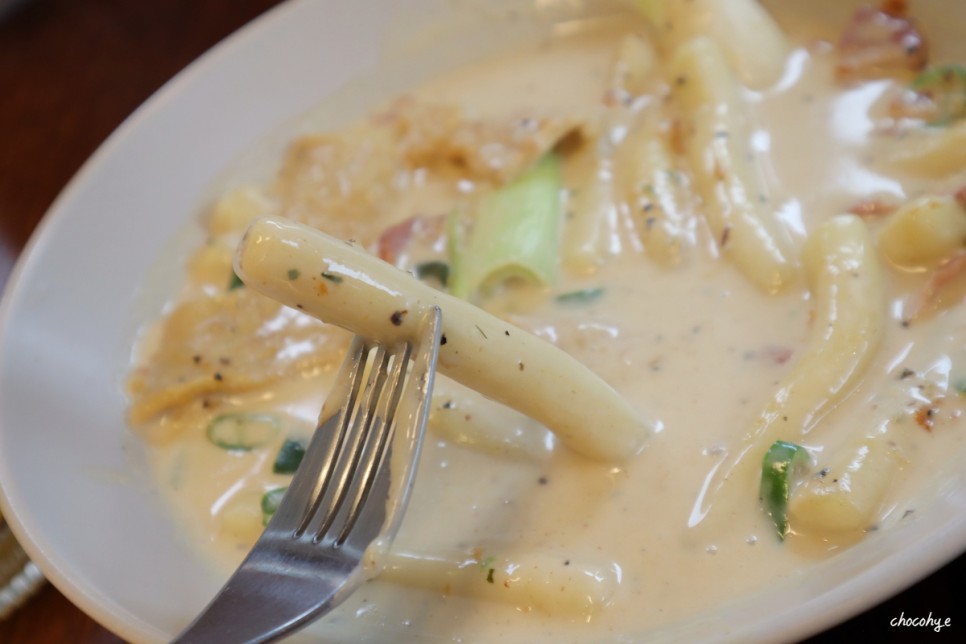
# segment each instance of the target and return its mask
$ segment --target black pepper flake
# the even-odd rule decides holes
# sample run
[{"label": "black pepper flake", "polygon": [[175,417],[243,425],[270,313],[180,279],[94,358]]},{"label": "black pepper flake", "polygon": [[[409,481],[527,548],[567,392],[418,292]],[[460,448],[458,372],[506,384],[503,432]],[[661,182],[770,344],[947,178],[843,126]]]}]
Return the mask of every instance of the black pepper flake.
[{"label": "black pepper flake", "polygon": [[569,566],[571,562],[570,561],[569,559],[568,559],[563,562],[564,567],[565,566]]},{"label": "black pepper flake", "polygon": [[474,325],[476,329],[484,339],[487,339],[487,337],[485,333],[478,325]]},{"label": "black pepper flake", "polygon": [[541,485],[547,485],[549,479],[545,476],[540,476],[538,479],[538,483]]},{"label": "black pepper flake", "polygon": [[826,467],[819,471],[819,476],[823,478],[827,476],[830,471],[830,467]]},{"label": "black pepper flake", "polygon": [[304,310],[304,306],[300,303],[297,303],[296,306],[296,308],[300,310]]},{"label": "black pepper flake", "polygon": [[727,244],[730,238],[731,230],[731,226],[725,226],[721,234],[720,242],[720,246],[723,247]]},{"label": "black pepper flake", "polygon": [[682,75],[681,75],[677,77],[676,77],[674,82],[678,86],[682,86],[686,84],[688,80],[686,76]]},{"label": "black pepper flake", "polygon": [[224,380],[223,375],[219,372],[215,372],[213,375],[214,380],[221,382]]},{"label": "black pepper flake", "polygon": [[393,325],[397,326],[401,325],[405,316],[409,311],[404,309],[400,310],[394,311],[390,317],[390,321],[391,321]]},{"label": "black pepper flake", "polygon": [[518,367],[519,371],[524,371],[525,367],[523,362],[521,361],[522,362],[518,362]]},{"label": "black pepper flake", "polygon": [[901,372],[899,376],[900,380],[908,378],[915,375],[915,371],[908,368],[904,368]]},{"label": "black pepper flake", "polygon": [[505,330],[505,335],[507,336],[511,335],[510,334],[509,330]]},{"label": "black pepper flake", "polygon": [[452,400],[449,400],[445,402],[440,406],[444,409],[451,409],[455,406]]},{"label": "black pepper flake", "polygon": [[198,354],[197,354],[192,357],[192,360],[195,365],[200,364],[202,360],[202,356]]},{"label": "black pepper flake", "polygon": [[320,275],[323,278],[334,283],[340,283],[344,280],[342,276],[323,271]]},{"label": "black pepper flake", "polygon": [[290,280],[294,280],[298,279],[300,275],[300,271],[297,269],[292,268],[294,269],[289,269],[287,272],[287,278]]},{"label": "black pepper flake", "polygon": [[494,577],[495,569],[493,568],[489,568],[486,580],[489,583],[495,583],[494,581]]},{"label": "black pepper flake", "polygon": [[441,346],[447,344],[447,338],[445,334],[441,334],[440,340],[440,344]]}]

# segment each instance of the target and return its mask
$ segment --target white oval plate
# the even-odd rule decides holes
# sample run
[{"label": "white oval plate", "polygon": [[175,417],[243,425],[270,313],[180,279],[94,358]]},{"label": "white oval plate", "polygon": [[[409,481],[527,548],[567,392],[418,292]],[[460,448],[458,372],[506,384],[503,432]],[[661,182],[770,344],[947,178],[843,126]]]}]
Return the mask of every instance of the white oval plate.
[{"label": "white oval plate", "polygon": [[[4,512],[27,551],[56,586],[87,613],[128,641],[166,642],[206,603],[223,580],[180,536],[148,477],[141,447],[126,425],[123,385],[137,326],[156,312],[177,275],[159,278],[151,269],[165,254],[177,254],[177,241],[216,178],[245,152],[312,106],[331,96],[348,117],[425,76],[547,29],[549,23],[583,10],[578,1],[538,2],[532,19],[505,20],[508,0],[410,0],[401,8],[390,1],[300,0],[279,7],[223,42],[167,85],[108,139],[57,200],[26,248],[0,306],[0,483]],[[659,639],[795,639],[854,614],[910,584],[966,549],[966,476],[953,461],[937,475],[931,498],[902,529],[878,534],[836,559],[769,591],[699,615],[685,625],[658,633],[628,634]],[[379,83],[365,82],[377,68],[382,69]],[[948,19],[935,29],[961,23]],[[353,78],[352,91],[339,91]]]}]

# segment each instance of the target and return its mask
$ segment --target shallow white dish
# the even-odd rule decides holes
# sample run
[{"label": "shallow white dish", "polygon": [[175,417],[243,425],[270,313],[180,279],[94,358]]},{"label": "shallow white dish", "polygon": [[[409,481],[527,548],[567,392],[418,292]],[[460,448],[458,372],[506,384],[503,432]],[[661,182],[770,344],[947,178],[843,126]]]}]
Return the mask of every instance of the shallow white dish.
[{"label": "shallow white dish", "polygon": [[[204,605],[223,580],[180,536],[147,475],[141,448],[126,426],[123,384],[137,325],[156,312],[175,277],[152,271],[162,254],[175,254],[186,225],[219,175],[257,142],[270,139],[310,107],[334,95],[338,110],[326,111],[329,119],[348,118],[424,76],[547,29],[548,24],[585,11],[575,2],[533,2],[538,11],[530,18],[507,20],[504,9],[520,2],[412,0],[402,9],[390,1],[301,0],[281,6],[226,41],[172,81],[123,125],[86,165],[54,205],[23,254],[0,307],[0,479],[4,511],[26,549],[53,583],[81,608],[126,640],[140,642],[166,641]],[[843,555],[760,595],[700,615],[678,628],[626,637],[691,641],[701,639],[794,640],[855,614],[907,586],[966,549],[966,475],[953,460],[936,477],[931,498],[902,529],[875,535]],[[937,39],[956,20],[929,26]],[[946,7],[966,18],[966,5]],[[242,164],[242,172],[258,172],[257,166]],[[380,82],[366,82],[378,67]],[[607,10],[607,3],[594,3],[594,11]]]}]

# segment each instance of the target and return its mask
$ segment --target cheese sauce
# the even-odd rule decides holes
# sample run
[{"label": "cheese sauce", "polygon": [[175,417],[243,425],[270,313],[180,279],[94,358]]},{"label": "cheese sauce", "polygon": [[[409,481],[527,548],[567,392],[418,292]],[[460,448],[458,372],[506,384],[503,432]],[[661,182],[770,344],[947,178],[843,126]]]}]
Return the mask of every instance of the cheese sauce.
[{"label": "cheese sauce", "polygon": [[[801,283],[782,295],[765,295],[718,255],[717,245],[698,217],[692,244],[678,265],[667,267],[650,260],[642,248],[631,214],[616,215],[605,259],[592,273],[563,270],[551,289],[512,288],[483,302],[483,307],[559,345],[608,382],[639,410],[659,417],[664,424],[640,455],[619,463],[594,463],[541,436],[535,450],[512,456],[471,449],[429,429],[409,509],[394,547],[398,560],[448,558],[478,576],[478,593],[442,578],[420,584],[393,570],[367,585],[310,631],[311,636],[340,641],[562,642],[632,638],[805,572],[863,537],[813,539],[793,533],[783,542],[757,500],[757,489],[727,489],[722,493],[739,497],[719,520],[704,526],[699,500],[711,470],[752,424],[810,341],[814,303]],[[896,202],[957,187],[949,179],[917,180],[884,170],[877,158],[884,145],[876,136],[875,114],[891,82],[878,79],[843,88],[833,80],[834,53],[828,45],[803,45],[789,58],[784,78],[772,89],[744,94],[755,123],[752,137],[787,226],[800,241],[822,221],[872,199]],[[861,383],[805,437],[792,437],[821,457],[888,419],[896,419],[889,438],[903,459],[866,539],[901,522],[916,508],[917,491],[928,489],[931,465],[962,451],[962,404],[955,383],[966,376],[965,327],[960,304],[912,324],[903,324],[904,309],[927,277],[886,267],[890,305],[883,342]],[[157,480],[190,538],[226,571],[237,564],[261,530],[259,503],[265,490],[285,486],[290,476],[271,473],[271,464],[284,437],[308,437],[339,360],[251,392],[236,392],[226,399],[231,411],[275,410],[283,428],[266,446],[246,451],[227,451],[212,444],[203,427],[212,414],[202,408],[159,423],[177,427],[154,435],[152,453]],[[560,35],[531,48],[442,77],[412,91],[414,100],[461,105],[480,118],[499,117],[511,108],[595,118],[607,91],[617,42],[639,27],[630,19]],[[548,574],[600,577],[601,597],[566,605],[501,599],[489,569],[509,561],[506,575],[536,557]],[[436,213],[448,196],[412,189],[399,209],[411,213]],[[588,302],[561,304],[552,295],[590,288],[602,293]],[[441,381],[435,404],[443,406],[454,387]],[[619,125],[610,138],[620,141]]]}]

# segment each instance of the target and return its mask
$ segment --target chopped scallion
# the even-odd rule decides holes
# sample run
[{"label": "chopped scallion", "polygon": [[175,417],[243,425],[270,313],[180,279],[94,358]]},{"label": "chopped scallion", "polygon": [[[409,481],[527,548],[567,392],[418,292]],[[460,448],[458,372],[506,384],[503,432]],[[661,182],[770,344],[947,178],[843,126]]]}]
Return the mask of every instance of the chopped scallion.
[{"label": "chopped scallion", "polygon": [[784,540],[789,528],[787,512],[792,481],[797,472],[810,462],[810,455],[804,447],[784,441],[776,441],[767,451],[763,460],[760,490],[760,497],[765,511],[773,520],[780,540]]},{"label": "chopped scallion", "polygon": [[292,439],[290,438],[285,440],[276,456],[273,466],[273,472],[277,474],[291,474],[295,473],[305,454],[305,443],[298,439]]},{"label": "chopped scallion", "polygon": [[450,273],[450,268],[447,263],[439,261],[429,261],[416,265],[415,270],[416,277],[422,280],[429,278],[434,278],[441,286],[446,287],[448,284]]},{"label": "chopped scallion", "polygon": [[269,490],[263,494],[260,502],[262,514],[262,521],[263,525],[267,525],[278,508],[288,487],[280,487]]},{"label": "chopped scallion", "polygon": [[264,445],[272,441],[279,432],[279,423],[275,417],[267,414],[249,413],[231,413],[221,415],[213,419],[209,424],[206,431],[206,436],[211,443],[223,449],[234,451],[248,451]]},{"label": "chopped scallion", "polygon": [[241,279],[233,270],[230,277],[228,287],[229,291],[246,286]]},{"label": "chopped scallion", "polygon": [[565,304],[587,304],[598,299],[604,292],[604,288],[600,287],[592,287],[578,290],[557,295],[555,299],[558,303]]},{"label": "chopped scallion", "polygon": [[551,152],[511,183],[481,197],[476,203],[471,224],[464,230],[461,212],[450,218],[449,241],[451,259],[450,289],[455,296],[471,300],[479,291],[491,288],[507,280],[519,278],[542,285],[550,285],[556,277],[561,217],[561,184],[559,159]]}]

